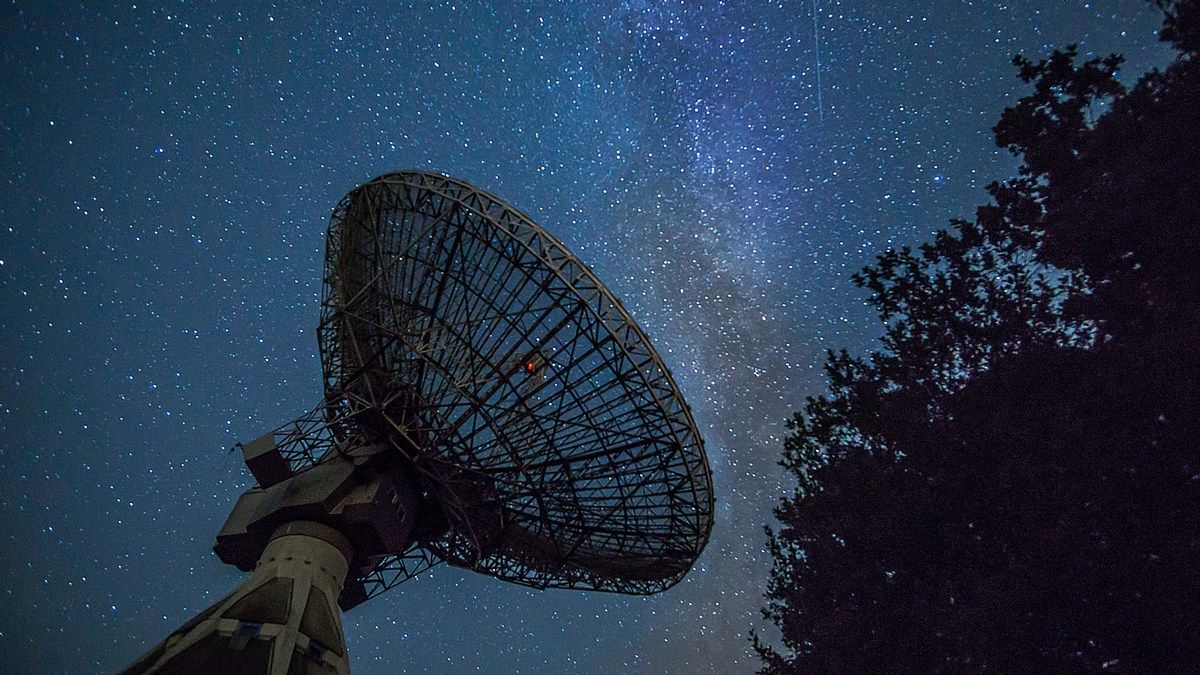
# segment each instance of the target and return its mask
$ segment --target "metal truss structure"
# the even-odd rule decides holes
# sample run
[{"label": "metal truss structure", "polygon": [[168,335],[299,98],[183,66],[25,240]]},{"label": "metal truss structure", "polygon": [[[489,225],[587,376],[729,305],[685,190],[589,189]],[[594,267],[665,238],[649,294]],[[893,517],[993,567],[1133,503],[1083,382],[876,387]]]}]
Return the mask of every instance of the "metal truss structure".
[{"label": "metal truss structure", "polygon": [[[287,464],[290,472],[296,474],[315,465],[321,459],[330,458],[338,454],[349,454],[355,441],[363,440],[359,435],[347,435],[349,443],[337,440],[334,429],[351,429],[347,418],[337,416],[345,409],[324,404],[270,432],[276,451]],[[414,540],[404,552],[381,557],[370,570],[353,581],[363,586],[364,594],[360,601],[365,601],[439,564],[442,560]]]},{"label": "metal truss structure", "polygon": [[441,524],[423,529],[406,552],[384,558],[361,578],[370,597],[441,561],[533,587],[577,588],[641,594],[663,590],[682,579],[706,544],[713,520],[711,473],[692,416],[664,363],[625,309],[585,265],[525,215],[469,184],[429,172],[387,173],[355,189],[336,207],[328,234],[319,340],[327,395],[316,411],[275,432],[281,452],[295,471],[359,445],[389,445],[415,477],[423,503]]},{"label": "metal truss structure", "polygon": [[536,588],[579,588],[633,594],[652,594],[681,581],[704,548],[714,521],[711,473],[692,416],[666,367],[628,313],[587,267],[529,218],[471,185],[429,172],[387,173],[351,191],[335,210],[328,233],[319,339],[325,391],[321,404],[306,414],[239,447],[256,485],[241,493],[215,540],[214,551],[222,561],[250,573],[232,593],[186,622],[124,671],[133,674],[204,672],[350,672],[340,610],[349,609],[442,562]]}]

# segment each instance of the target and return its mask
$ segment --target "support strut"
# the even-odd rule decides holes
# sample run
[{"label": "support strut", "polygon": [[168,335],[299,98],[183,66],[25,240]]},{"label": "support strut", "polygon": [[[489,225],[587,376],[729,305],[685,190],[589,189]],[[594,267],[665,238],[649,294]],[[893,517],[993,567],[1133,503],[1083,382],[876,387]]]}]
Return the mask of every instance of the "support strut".
[{"label": "support strut", "polygon": [[276,528],[251,575],[228,596],[192,619],[123,672],[129,675],[139,674],[249,673],[277,675],[308,673],[349,674],[349,668],[338,602],[353,554],[349,540],[335,529],[313,521],[293,521]]}]

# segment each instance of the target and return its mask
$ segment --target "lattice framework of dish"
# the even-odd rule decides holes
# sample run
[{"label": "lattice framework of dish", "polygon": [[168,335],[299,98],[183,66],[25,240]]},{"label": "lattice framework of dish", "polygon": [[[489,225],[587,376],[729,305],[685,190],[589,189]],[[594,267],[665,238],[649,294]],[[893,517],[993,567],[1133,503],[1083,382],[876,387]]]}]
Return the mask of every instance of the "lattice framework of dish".
[{"label": "lattice framework of dish", "polygon": [[276,431],[283,452],[299,470],[332,452],[347,452],[358,443],[387,442],[412,463],[424,496],[444,517],[447,526],[435,536],[417,539],[406,553],[381,559],[364,579],[369,598],[442,561],[526,585],[647,594],[665,589],[682,579],[705,545],[714,518],[711,474],[694,421],[666,366],[627,311],[582,262],[524,214],[469,184],[425,171],[384,174],[350,193],[335,209],[328,235],[319,341],[327,396],[315,412]]}]

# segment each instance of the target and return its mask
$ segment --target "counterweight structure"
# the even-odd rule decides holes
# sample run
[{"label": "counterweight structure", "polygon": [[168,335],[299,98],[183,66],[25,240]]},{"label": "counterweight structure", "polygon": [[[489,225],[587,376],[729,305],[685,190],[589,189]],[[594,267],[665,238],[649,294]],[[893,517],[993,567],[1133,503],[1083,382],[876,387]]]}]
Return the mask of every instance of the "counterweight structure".
[{"label": "counterweight structure", "polygon": [[535,588],[575,588],[634,594],[656,593],[682,580],[707,543],[713,516],[711,476],[695,422],[668,370],[630,315],[586,266],[532,220],[484,191],[442,175],[416,171],[386,174],[351,191],[335,209],[327,239],[319,342],[326,394],[313,411],[243,446],[245,461],[258,484],[240,497],[213,548],[222,560],[252,573],[234,593],[184,626],[131,667],[129,672],[170,672],[207,663],[220,670],[235,662],[253,672],[348,672],[338,608],[348,609],[442,561]]}]

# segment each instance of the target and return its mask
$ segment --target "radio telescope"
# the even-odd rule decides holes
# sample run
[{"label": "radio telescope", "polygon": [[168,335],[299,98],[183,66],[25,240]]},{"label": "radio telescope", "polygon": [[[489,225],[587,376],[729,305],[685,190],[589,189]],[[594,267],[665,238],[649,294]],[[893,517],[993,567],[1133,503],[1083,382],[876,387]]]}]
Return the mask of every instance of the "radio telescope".
[{"label": "radio telescope", "polygon": [[318,336],[325,394],[314,410],[240,447],[256,485],[240,496],[213,546],[222,561],[252,573],[229,595],[191,620],[127,669],[129,673],[219,672],[347,673],[348,661],[339,609],[347,610],[442,561],[526,586],[651,594],[675,585],[688,572],[707,542],[714,518],[711,473],[694,421],[669,371],[627,311],[586,266],[526,215],[467,183],[429,172],[388,173],[354,189],[335,208],[328,232]]}]

